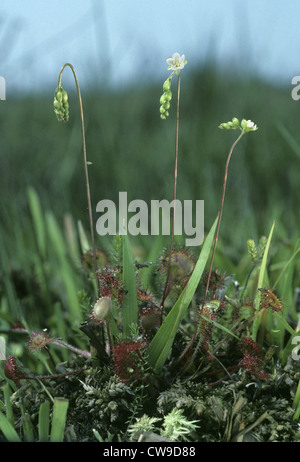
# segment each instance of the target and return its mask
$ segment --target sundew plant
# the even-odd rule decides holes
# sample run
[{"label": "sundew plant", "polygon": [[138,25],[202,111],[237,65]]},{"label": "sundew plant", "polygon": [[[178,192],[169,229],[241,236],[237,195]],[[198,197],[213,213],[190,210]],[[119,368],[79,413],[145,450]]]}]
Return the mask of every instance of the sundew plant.
[{"label": "sundew plant", "polygon": [[[180,110],[181,88],[187,63],[184,55],[175,53],[166,60],[169,74],[164,82],[157,115],[162,120],[161,131],[170,123],[169,114],[175,110],[174,151],[174,171],[169,200],[173,200],[168,247],[159,248],[152,261],[140,261],[134,253],[133,238],[123,229],[111,237],[111,248],[105,251],[96,235],[89,175],[90,164],[87,157],[83,104],[77,74],[72,64],[67,63],[61,68],[54,96],[54,111],[58,121],[66,123],[74,109],[62,84],[63,73],[70,68],[75,81],[80,115],[83,169],[86,188],[89,232],[81,222],[72,231],[80,244],[80,268],[73,268],[64,257],[65,249],[58,226],[53,217],[47,219],[60,264],[66,304],[70,306],[68,317],[56,300],[52,331],[36,324],[30,316],[8,322],[2,332],[7,354],[2,359],[2,386],[0,421],[0,438],[5,441],[97,441],[102,442],[143,441],[291,441],[299,438],[300,394],[300,371],[296,356],[299,322],[293,295],[299,266],[296,257],[300,251],[297,245],[291,250],[287,260],[271,266],[272,240],[276,231],[276,222],[257,243],[249,236],[244,236],[246,277],[240,280],[227,269],[218,245],[223,230],[221,225],[230,172],[230,164],[245,139],[264,129],[248,119],[234,116],[228,122],[216,124],[216,130],[224,130],[224,151],[229,150],[224,162],[224,177],[219,206],[201,245],[194,248],[184,246],[175,231],[178,177],[180,150]],[[40,250],[44,249],[44,223],[37,194],[30,189],[29,200]],[[20,344],[27,342],[19,355],[13,353],[16,335]],[[41,250],[40,273],[46,282],[48,267],[43,263]],[[233,142],[229,140],[233,131],[238,134]],[[81,285],[76,286],[78,272],[81,278]]]}]

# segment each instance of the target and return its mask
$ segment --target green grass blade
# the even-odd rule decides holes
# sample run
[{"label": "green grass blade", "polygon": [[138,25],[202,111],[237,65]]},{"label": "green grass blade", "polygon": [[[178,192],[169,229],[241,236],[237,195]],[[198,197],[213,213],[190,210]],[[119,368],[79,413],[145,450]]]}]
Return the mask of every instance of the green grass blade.
[{"label": "green grass blade", "polygon": [[284,266],[284,267],[281,272],[276,281],[274,284],[274,288],[276,288],[278,285],[281,278],[282,278],[286,271],[289,265],[290,266],[294,261],[296,256],[300,251],[300,246],[294,253]]},{"label": "green grass blade", "polygon": [[295,421],[299,419],[300,415],[300,403],[299,403],[296,409],[293,417],[293,421]]},{"label": "green grass blade", "polygon": [[295,263],[295,258],[300,251],[297,241],[297,250],[293,253],[292,257],[288,260],[281,272],[274,285],[274,288],[278,286],[279,292],[281,297],[284,301],[286,307],[286,311],[296,323],[298,319],[298,313],[297,313],[294,301],[294,285]]},{"label": "green grass blade", "polygon": [[49,433],[50,413],[50,405],[49,401],[45,401],[44,403],[41,403],[39,410],[38,431],[39,441],[42,442],[46,442],[48,441]]},{"label": "green grass blade", "polygon": [[0,414],[0,429],[5,437],[9,442],[21,442],[21,439],[12,425],[6,417],[1,411]]},{"label": "green grass blade", "polygon": [[[295,409],[297,409],[298,406],[300,408],[300,380],[299,380],[296,392],[294,398],[292,407]],[[300,411],[300,409],[298,410]]]},{"label": "green grass blade", "polygon": [[35,190],[31,186],[28,190],[28,195],[29,205],[32,217],[38,249],[40,253],[41,257],[46,258],[46,238],[45,223],[43,215],[39,198]]},{"label": "green grass blade", "polygon": [[103,443],[104,441],[104,440],[96,429],[93,429],[93,433],[98,442],[99,442]]},{"label": "green grass blade", "polygon": [[60,398],[55,398],[54,401],[52,421],[50,440],[50,442],[62,442],[64,437],[64,433],[66,421],[67,413],[69,402],[68,400]]},{"label": "green grass blade", "polygon": [[[6,248],[4,243],[2,239],[0,239],[0,266],[2,282],[2,286],[4,287],[6,296],[10,307],[10,312],[14,318],[20,317],[19,305],[15,288],[13,283],[11,279],[10,270],[10,258],[8,253],[8,249]],[[0,230],[1,234],[5,231]]]},{"label": "green grass blade", "polygon": [[277,127],[282,136],[293,151],[300,157],[300,147],[298,143],[294,137],[291,134],[284,126],[282,123],[277,123]]},{"label": "green grass blade", "polygon": [[275,312],[274,310],[273,315],[283,326],[292,336],[296,335],[296,332],[288,322],[284,319],[280,313],[281,312]]},{"label": "green grass blade", "polygon": [[[275,221],[274,221],[269,234],[262,261],[259,274],[257,289],[263,287],[265,276],[266,278],[266,270],[267,258],[273,233],[273,232],[275,225]],[[259,316],[254,320],[252,330],[252,337],[254,341],[256,341],[257,335],[257,334],[259,327],[261,316]],[[260,291],[257,291],[254,304],[255,310],[257,311],[260,309],[261,293]]]},{"label": "green grass blade", "polygon": [[26,442],[33,442],[34,440],[34,430],[30,415],[29,414],[24,408],[22,404],[22,427],[23,431],[24,439]]},{"label": "green grass blade", "polygon": [[67,254],[67,247],[60,229],[54,216],[50,211],[46,215],[47,230],[48,230],[50,241],[53,251],[58,260],[60,273],[59,276],[63,282],[66,293],[66,297],[68,301],[68,305],[70,309],[70,312],[73,316],[72,321],[79,324],[82,319],[82,314],[77,295],[78,288],[76,285],[75,276],[75,272],[71,266]]},{"label": "green grass blade", "polygon": [[123,236],[123,280],[124,288],[127,292],[124,298],[124,301],[122,309],[123,331],[126,336],[130,336],[130,327],[133,323],[137,324],[138,314],[138,309],[136,289],[136,280],[134,264],[133,257],[128,236],[127,234]]},{"label": "green grass blade", "polygon": [[215,326],[217,328],[234,337],[238,340],[240,340],[239,337],[234,334],[228,329],[224,326],[214,320],[207,317],[203,315],[200,315],[205,321],[209,322]]},{"label": "green grass blade", "polygon": [[148,356],[150,364],[156,372],[159,372],[163,366],[167,358],[173,343],[176,333],[181,322],[193,297],[198,285],[206,264],[211,248],[217,224],[217,219],[216,219],[204,243],[194,270],[187,285],[181,294],[179,298],[165,319],[163,323],[150,344],[148,348]]},{"label": "green grass blade", "polygon": [[8,383],[6,384],[5,384],[3,388],[5,405],[6,411],[6,417],[13,427],[14,425],[14,418],[13,411],[10,399],[11,395],[11,389]]}]

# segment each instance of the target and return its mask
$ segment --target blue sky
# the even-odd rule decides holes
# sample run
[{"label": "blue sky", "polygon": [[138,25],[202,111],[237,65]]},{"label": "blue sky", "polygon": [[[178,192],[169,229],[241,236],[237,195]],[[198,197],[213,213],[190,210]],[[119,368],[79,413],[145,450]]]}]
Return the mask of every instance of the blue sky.
[{"label": "blue sky", "polygon": [[66,62],[72,62],[82,83],[110,81],[113,85],[123,85],[136,79],[160,78],[167,73],[165,59],[176,51],[185,54],[190,68],[200,65],[209,58],[220,66],[239,67],[245,72],[255,72],[271,81],[290,85],[292,77],[300,74],[299,22],[300,0],[225,0],[86,0],[53,0],[49,1],[31,0],[10,0],[2,3],[0,9],[0,74],[6,79],[7,91],[27,92],[39,88],[51,89],[56,83],[60,67]]}]

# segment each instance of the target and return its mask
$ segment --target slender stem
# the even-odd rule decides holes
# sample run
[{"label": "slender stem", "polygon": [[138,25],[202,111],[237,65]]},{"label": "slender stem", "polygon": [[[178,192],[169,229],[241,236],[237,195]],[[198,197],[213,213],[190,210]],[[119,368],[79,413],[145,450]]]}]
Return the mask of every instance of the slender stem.
[{"label": "slender stem", "polygon": [[206,286],[205,293],[202,305],[202,308],[205,304],[207,295],[210,282],[214,257],[217,243],[219,231],[222,215],[225,196],[227,180],[228,170],[228,168],[232,153],[235,147],[245,132],[243,130],[236,140],[233,144],[228,155],[225,170],[223,188],[221,203],[218,219],[217,227],[216,232],[214,244],[209,271]]},{"label": "slender stem", "polygon": [[240,302],[241,304],[242,302],[242,300],[248,284],[251,276],[256,266],[257,265],[253,265],[248,275],[242,292],[239,300]]},{"label": "slender stem", "polygon": [[89,368],[85,367],[76,370],[64,373],[52,375],[42,376],[27,376],[25,375],[20,377],[20,379],[35,380],[46,380],[59,378],[75,375],[88,369]]},{"label": "slender stem", "polygon": [[71,351],[87,358],[89,358],[91,357],[91,353],[87,351],[80,349],[63,341],[57,339],[53,339],[50,343],[63,347],[70,350]]},{"label": "slender stem", "polygon": [[[229,163],[234,149],[237,144],[245,132],[243,130],[239,136],[233,144],[229,152],[226,163],[225,170],[223,187],[221,203],[218,219],[216,232],[215,237],[213,250],[211,259],[207,281],[206,286],[205,293],[202,304],[202,309],[206,302],[207,295],[210,282],[214,257],[217,243],[220,225],[222,215],[225,196],[227,180],[228,170]],[[189,351],[198,335],[199,331],[199,326],[197,326],[192,338],[183,352],[180,356],[179,360],[181,360],[186,354]],[[190,364],[193,359],[194,355],[192,355],[186,367]],[[196,352],[200,343],[200,339],[197,346],[195,350]]]},{"label": "slender stem", "polygon": [[91,238],[93,253],[93,257],[95,277],[97,285],[98,291],[98,296],[100,296],[100,285],[99,281],[97,277],[97,268],[96,251],[94,235],[94,231],[92,211],[91,196],[90,191],[88,169],[87,163],[85,133],[83,109],[80,89],[76,73],[74,68],[72,64],[66,63],[61,68],[58,80],[58,87],[61,87],[62,74],[64,70],[67,65],[71,69],[75,80],[77,91],[80,111],[81,127],[82,141],[83,155],[84,167],[86,186],[86,190],[88,206],[89,217]]},{"label": "slender stem", "polygon": [[177,92],[176,115],[175,139],[175,159],[174,174],[173,197],[173,208],[171,230],[171,239],[169,257],[167,276],[161,305],[162,309],[161,318],[163,313],[163,307],[167,294],[170,275],[171,262],[173,246],[175,225],[175,209],[177,185],[178,156],[178,148],[179,126],[179,111],[180,89],[180,74],[179,72],[177,83]]}]

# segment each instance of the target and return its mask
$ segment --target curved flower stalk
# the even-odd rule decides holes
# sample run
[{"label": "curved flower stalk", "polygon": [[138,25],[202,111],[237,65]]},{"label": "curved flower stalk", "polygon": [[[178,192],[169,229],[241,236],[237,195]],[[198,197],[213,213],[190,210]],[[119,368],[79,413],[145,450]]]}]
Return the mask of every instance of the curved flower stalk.
[{"label": "curved flower stalk", "polygon": [[217,226],[216,233],[212,255],[210,265],[207,281],[204,298],[202,305],[204,307],[206,300],[207,295],[210,282],[215,251],[217,243],[220,225],[222,215],[225,196],[227,181],[228,169],[231,157],[234,149],[244,134],[248,132],[255,131],[259,128],[250,120],[242,119],[241,124],[235,116],[231,121],[224,123],[220,124],[218,128],[227,130],[232,129],[240,129],[241,133],[240,134],[233,144],[229,152],[226,163],[225,170],[223,188],[220,208],[219,213]]},{"label": "curved flower stalk", "polygon": [[[208,275],[206,282],[205,292],[201,306],[201,310],[203,310],[205,306],[211,278],[213,262],[217,243],[224,202],[227,182],[228,170],[229,165],[232,154],[234,149],[245,133],[258,130],[258,127],[250,120],[242,119],[241,124],[235,116],[231,121],[224,123],[220,124],[218,128],[227,130],[232,129],[240,129],[241,132],[238,137],[232,145],[228,155],[225,167],[225,170],[221,203],[217,222],[213,248],[212,253]],[[192,338],[182,354],[181,359],[188,353],[193,345],[195,340],[199,333],[199,328],[198,326]],[[188,366],[193,359],[193,354],[187,364]],[[199,344],[195,350],[197,351]]]},{"label": "curved flower stalk", "polygon": [[83,156],[87,198],[89,215],[91,239],[92,245],[95,277],[98,289],[98,296],[100,296],[100,292],[99,283],[97,277],[97,264],[95,243],[92,210],[91,198],[89,182],[88,167],[86,152],[85,132],[84,123],[84,119],[82,102],[80,89],[76,72],[72,64],[67,63],[62,66],[59,74],[58,85],[54,95],[54,111],[59,121],[67,122],[69,117],[69,108],[67,92],[62,88],[61,83],[62,75],[65,68],[69,66],[72,71],[76,85],[78,97],[80,112],[81,126],[82,140]]}]

